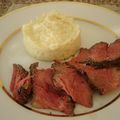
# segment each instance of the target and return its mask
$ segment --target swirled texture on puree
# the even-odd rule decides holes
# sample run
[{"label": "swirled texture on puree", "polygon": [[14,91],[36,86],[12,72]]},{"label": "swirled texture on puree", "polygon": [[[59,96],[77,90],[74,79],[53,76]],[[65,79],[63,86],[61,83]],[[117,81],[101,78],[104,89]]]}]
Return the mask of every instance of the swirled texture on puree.
[{"label": "swirled texture on puree", "polygon": [[54,12],[50,12],[41,16],[30,22],[24,25],[22,29],[24,38],[24,45],[28,53],[32,56],[40,60],[45,60],[49,61],[54,60],[62,60],[67,58],[76,53],[76,52],[80,47],[80,31],[79,26],[72,17],[67,16],[62,13],[56,11]]}]

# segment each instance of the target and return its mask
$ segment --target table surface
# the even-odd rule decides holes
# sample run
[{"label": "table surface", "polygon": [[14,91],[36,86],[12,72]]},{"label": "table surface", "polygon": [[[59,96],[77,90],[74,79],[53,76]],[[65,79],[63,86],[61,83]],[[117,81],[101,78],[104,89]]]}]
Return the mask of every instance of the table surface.
[{"label": "table surface", "polygon": [[[61,0],[0,0],[0,16],[4,15],[9,12],[22,7],[32,4],[35,4],[43,2],[58,1],[63,1]],[[120,13],[120,0],[71,0],[69,1],[74,1],[88,3],[97,5],[105,7],[117,12]],[[68,1],[70,0],[66,0]]]}]

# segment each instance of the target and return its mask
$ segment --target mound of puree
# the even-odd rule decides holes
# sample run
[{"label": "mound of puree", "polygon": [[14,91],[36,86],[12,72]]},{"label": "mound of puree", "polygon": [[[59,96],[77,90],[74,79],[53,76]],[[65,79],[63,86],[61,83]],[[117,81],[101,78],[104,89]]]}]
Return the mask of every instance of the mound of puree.
[{"label": "mound of puree", "polygon": [[52,12],[45,14],[40,17],[36,18],[35,20],[31,21],[23,26],[22,28],[24,40],[24,44],[25,48],[30,55],[40,60],[50,61],[55,60],[63,60],[70,57],[71,55],[75,54],[80,47],[80,31],[79,26],[72,17],[67,16],[62,13],[58,12]]}]

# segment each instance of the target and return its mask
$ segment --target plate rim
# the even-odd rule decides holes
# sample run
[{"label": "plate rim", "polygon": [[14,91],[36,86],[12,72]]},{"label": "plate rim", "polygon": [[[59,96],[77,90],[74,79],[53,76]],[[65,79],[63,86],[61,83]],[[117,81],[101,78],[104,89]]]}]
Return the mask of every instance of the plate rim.
[{"label": "plate rim", "polygon": [[104,6],[100,6],[93,4],[87,3],[75,1],[68,1],[62,0],[64,1],[51,1],[38,3],[32,4],[19,8],[13,10],[0,17],[0,21],[11,15],[16,13],[22,10],[23,10],[33,7],[37,6],[41,6],[49,4],[56,4],[60,3],[61,4],[65,3],[68,4],[66,3],[70,4],[74,4],[79,5],[77,4],[81,5],[85,5],[93,7],[99,8],[112,13],[112,14],[116,14],[116,15],[120,16],[120,13],[118,13],[114,11],[109,8],[103,7]]}]

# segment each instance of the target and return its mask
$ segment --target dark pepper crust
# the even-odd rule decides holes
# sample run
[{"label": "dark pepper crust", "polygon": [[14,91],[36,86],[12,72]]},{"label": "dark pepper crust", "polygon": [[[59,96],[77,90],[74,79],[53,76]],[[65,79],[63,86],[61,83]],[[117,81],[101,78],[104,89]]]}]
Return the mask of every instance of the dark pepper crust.
[{"label": "dark pepper crust", "polygon": [[117,59],[109,61],[106,60],[106,61],[97,62],[90,60],[82,62],[80,62],[78,63],[89,65],[95,68],[96,69],[108,68],[113,67],[120,67],[120,58],[117,58]]}]

